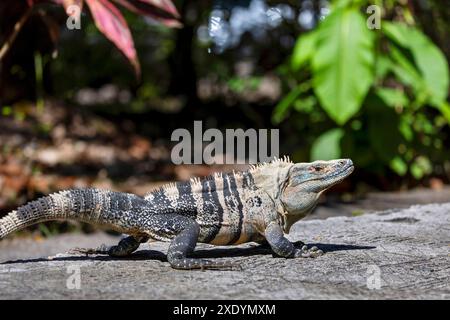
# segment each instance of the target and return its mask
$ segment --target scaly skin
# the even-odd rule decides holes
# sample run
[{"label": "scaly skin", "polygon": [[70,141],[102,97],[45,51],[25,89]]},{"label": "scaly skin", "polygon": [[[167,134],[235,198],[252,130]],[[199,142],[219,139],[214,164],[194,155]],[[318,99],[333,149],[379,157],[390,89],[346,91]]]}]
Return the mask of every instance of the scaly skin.
[{"label": "scaly skin", "polygon": [[0,238],[32,224],[50,220],[62,220],[73,219],[113,229],[130,236],[122,239],[117,246],[78,250],[87,253],[102,253],[114,256],[126,256],[135,251],[141,243],[150,239],[164,241],[171,241],[167,256],[170,265],[177,269],[207,269],[228,268],[233,266],[202,259],[189,258],[198,242],[219,245],[234,245],[252,241],[259,242],[267,241],[275,253],[285,258],[306,257],[315,257],[323,253],[315,247],[309,249],[305,246],[299,250],[284,236],[295,222],[309,214],[314,208],[321,193],[350,175],[353,170],[353,163],[348,159],[295,164],[285,158],[257,165],[245,172],[219,173],[201,180],[196,178],[189,181],[168,184],[142,198],[132,194],[93,189],[69,190],[50,195],[29,203],[8,214],[0,220]]}]

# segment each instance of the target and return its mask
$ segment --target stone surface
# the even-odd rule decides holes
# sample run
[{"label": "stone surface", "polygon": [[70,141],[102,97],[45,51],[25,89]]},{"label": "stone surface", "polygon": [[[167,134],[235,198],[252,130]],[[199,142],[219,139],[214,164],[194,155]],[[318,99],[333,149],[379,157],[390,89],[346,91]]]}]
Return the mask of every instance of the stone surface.
[{"label": "stone surface", "polygon": [[[0,241],[0,299],[51,299],[55,298],[72,299],[228,299],[450,299],[450,203],[415,206],[410,208],[386,211],[354,217],[335,217],[322,220],[302,220],[294,226],[289,237],[293,241],[302,240],[323,250],[326,254],[315,259],[287,259],[274,257],[267,248],[251,244],[234,247],[214,247],[200,244],[195,255],[237,263],[243,268],[239,271],[182,271],[170,269],[165,257],[167,243],[153,243],[142,245],[139,250],[129,258],[112,258],[104,256],[88,256],[60,253],[74,247],[94,247],[104,242],[110,244],[117,242],[118,238],[102,233],[90,235],[61,235],[43,241],[15,238]],[[78,269],[80,273],[80,289],[70,289],[76,282],[72,276]]]}]

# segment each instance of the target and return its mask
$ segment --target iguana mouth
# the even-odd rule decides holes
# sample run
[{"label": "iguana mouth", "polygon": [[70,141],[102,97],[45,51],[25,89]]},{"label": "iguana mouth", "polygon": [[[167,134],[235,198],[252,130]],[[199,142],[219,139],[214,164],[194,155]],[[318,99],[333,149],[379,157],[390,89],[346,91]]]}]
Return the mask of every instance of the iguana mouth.
[{"label": "iguana mouth", "polygon": [[353,172],[354,168],[353,162],[349,159],[348,159],[346,164],[341,168],[332,174],[325,177],[315,177],[311,179],[306,180],[305,182],[331,180],[337,177],[340,178],[336,180],[336,183],[344,179],[348,176]]},{"label": "iguana mouth", "polygon": [[340,170],[330,176],[331,178],[337,176],[341,176],[342,174],[344,178],[345,177],[352,173],[354,169],[354,166],[352,161],[350,159],[347,164]]}]

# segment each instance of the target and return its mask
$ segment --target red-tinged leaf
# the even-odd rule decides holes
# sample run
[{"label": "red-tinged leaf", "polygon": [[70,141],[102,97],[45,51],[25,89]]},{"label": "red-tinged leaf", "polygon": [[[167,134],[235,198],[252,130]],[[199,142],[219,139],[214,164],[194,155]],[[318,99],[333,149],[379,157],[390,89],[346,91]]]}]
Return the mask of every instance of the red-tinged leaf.
[{"label": "red-tinged leaf", "polygon": [[[177,18],[181,17],[172,1],[170,0],[140,0],[140,2],[143,2],[156,7],[171,14],[172,15]],[[127,0],[132,2],[137,0]]]},{"label": "red-tinged leaf", "polygon": [[114,43],[119,50],[125,55],[134,67],[138,76],[140,73],[140,67],[130,30],[129,29],[126,21],[118,9],[112,4],[106,0],[85,0],[91,12],[97,28],[110,40]]},{"label": "red-tinged leaf", "polygon": [[169,27],[181,27],[181,24],[178,20],[180,16],[176,8],[170,0],[112,0],[121,5],[131,11],[138,14],[148,16],[165,25]]},{"label": "red-tinged leaf", "polygon": [[54,2],[56,2],[64,6],[66,12],[67,14],[67,10],[70,6],[75,5],[79,7],[81,12],[83,8],[83,0],[54,0]]}]

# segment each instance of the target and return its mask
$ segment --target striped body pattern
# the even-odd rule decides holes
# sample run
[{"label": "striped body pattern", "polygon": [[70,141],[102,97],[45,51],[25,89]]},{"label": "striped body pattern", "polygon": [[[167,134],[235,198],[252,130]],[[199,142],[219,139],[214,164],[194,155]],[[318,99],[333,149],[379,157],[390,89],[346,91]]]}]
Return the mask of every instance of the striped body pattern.
[{"label": "striped body pattern", "polygon": [[353,163],[348,159],[295,164],[285,157],[251,167],[247,172],[218,173],[203,179],[195,178],[188,181],[168,184],[141,197],[133,194],[95,189],[80,189],[62,191],[28,203],[0,219],[0,238],[33,224],[51,220],[77,220],[112,229],[128,235],[115,246],[87,249],[85,253],[102,253],[114,256],[127,256],[138,248],[139,244],[150,239],[170,242],[167,258],[172,267],[179,269],[199,269],[228,267],[208,260],[190,258],[197,242],[207,243],[215,245],[235,245],[251,241],[260,242],[266,240],[277,254],[287,257],[315,256],[304,248],[299,251],[284,236],[293,224],[313,210],[320,194],[329,187],[341,181],[353,171]]},{"label": "striped body pattern", "polygon": [[[254,207],[263,208],[261,198],[258,194],[251,172],[219,173],[201,180],[197,178],[186,182],[179,182],[167,185],[145,196],[147,201],[157,207],[157,212],[178,214],[196,221],[200,227],[200,232],[198,242],[208,243],[218,245],[231,245],[260,239],[259,234],[254,224],[256,220]],[[153,237],[159,240],[168,240],[168,236],[173,234],[173,230],[167,230],[166,235],[154,234]]]},{"label": "striped body pattern", "polygon": [[133,218],[144,217],[150,213],[145,200],[135,195],[95,189],[77,189],[58,192],[31,202],[11,212],[0,220],[0,239],[15,231],[36,223],[54,220],[75,220],[85,222],[115,230],[121,232],[130,232],[138,229],[139,219],[134,222]]}]

